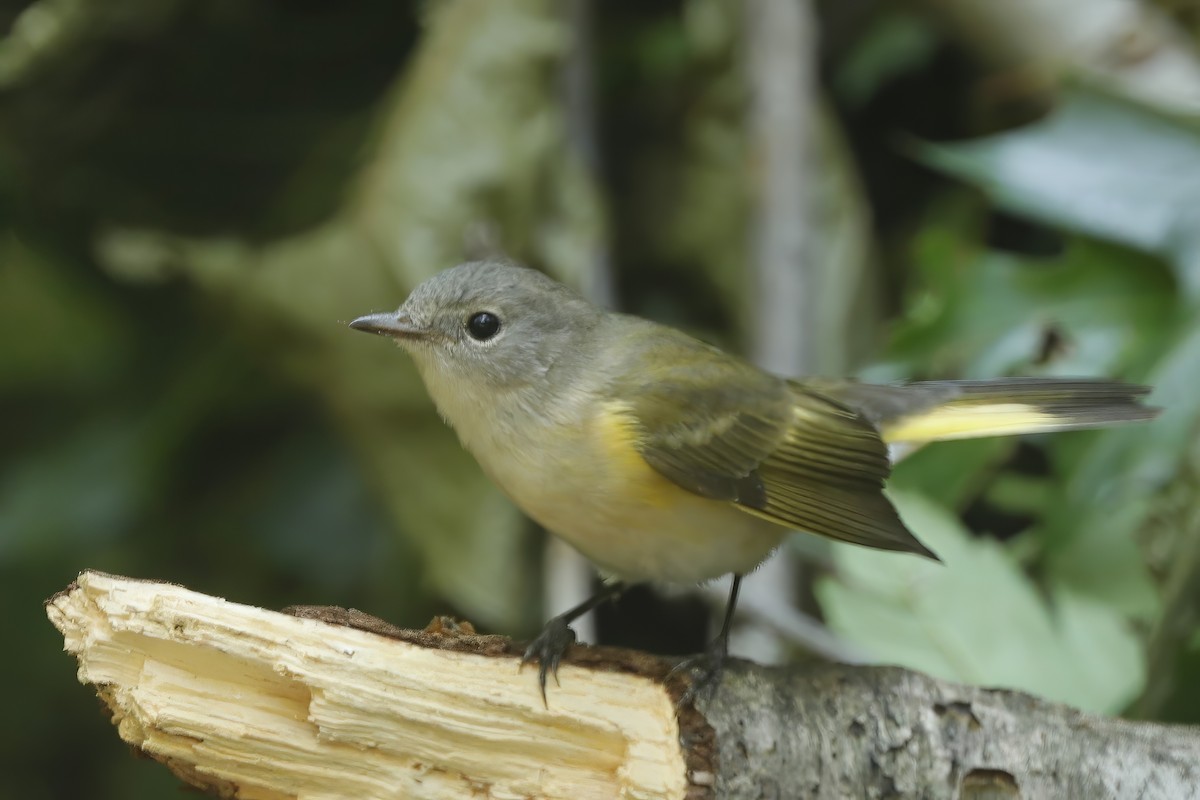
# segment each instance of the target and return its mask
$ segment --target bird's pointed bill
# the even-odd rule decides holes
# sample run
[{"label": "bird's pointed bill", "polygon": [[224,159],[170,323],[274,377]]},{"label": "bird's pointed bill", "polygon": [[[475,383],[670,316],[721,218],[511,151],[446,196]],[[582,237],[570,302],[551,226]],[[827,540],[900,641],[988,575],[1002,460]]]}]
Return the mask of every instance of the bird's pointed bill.
[{"label": "bird's pointed bill", "polygon": [[406,315],[399,312],[388,312],[362,316],[350,322],[349,327],[361,331],[398,338],[405,338],[416,339],[425,337],[428,332],[423,328],[417,325]]}]

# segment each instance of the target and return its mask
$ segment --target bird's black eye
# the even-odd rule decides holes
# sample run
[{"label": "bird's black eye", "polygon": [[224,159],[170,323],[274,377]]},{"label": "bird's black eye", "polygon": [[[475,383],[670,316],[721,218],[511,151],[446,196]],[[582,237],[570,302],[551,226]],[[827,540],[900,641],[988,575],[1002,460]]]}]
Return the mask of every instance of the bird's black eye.
[{"label": "bird's black eye", "polygon": [[489,312],[478,312],[469,318],[467,325],[467,330],[471,337],[479,341],[485,341],[494,337],[499,330],[501,325],[499,317]]}]

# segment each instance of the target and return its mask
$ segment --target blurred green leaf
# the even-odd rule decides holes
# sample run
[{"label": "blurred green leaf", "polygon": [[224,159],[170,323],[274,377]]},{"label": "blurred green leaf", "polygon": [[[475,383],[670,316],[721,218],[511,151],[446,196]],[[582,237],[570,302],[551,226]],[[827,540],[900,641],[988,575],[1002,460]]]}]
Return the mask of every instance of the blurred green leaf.
[{"label": "blurred green leaf", "polygon": [[880,7],[881,13],[877,13],[864,34],[840,64],[839,70],[833,77],[834,89],[853,108],[864,107],[881,87],[901,74],[914,69],[929,61],[939,43],[935,30],[927,21],[904,7]]},{"label": "blurred green leaf", "polygon": [[[915,291],[909,314],[896,328],[885,359],[903,367],[907,377],[932,376],[987,378],[1010,374],[1055,374],[1107,376],[1146,372],[1175,335],[1182,316],[1177,309],[1173,282],[1157,262],[1134,252],[1082,239],[1071,242],[1065,255],[1056,261],[1036,261],[1002,253],[976,250],[963,240],[963,233],[953,226],[932,224],[921,234],[916,253],[922,273],[921,285]],[[1059,342],[1046,352],[1047,336]]]},{"label": "blurred green leaf", "polygon": [[923,448],[905,457],[895,467],[888,484],[895,489],[936,497],[939,503],[961,511],[986,483],[988,476],[1014,450],[1015,442],[1012,438],[994,437],[990,438],[950,441]]},{"label": "blurred green leaf", "polygon": [[68,274],[44,254],[27,247],[10,232],[0,233],[0,342],[0,389],[12,393],[39,387],[58,386],[62,390],[82,391],[124,365],[133,327],[98,296],[92,287]]},{"label": "blurred green leaf", "polygon": [[364,236],[402,287],[408,288],[463,259],[465,249],[483,230],[504,253],[530,260],[571,284],[582,285],[603,226],[596,193],[568,143],[560,96],[560,63],[569,45],[569,32],[557,4],[546,0],[461,0],[431,5],[425,34],[399,90],[383,109],[378,152],[362,174],[362,186],[349,204],[353,232]]},{"label": "blurred green leaf", "polygon": [[1200,683],[1193,678],[1200,673],[1200,642],[1195,640],[1200,638],[1200,631],[1193,639],[1190,647],[1183,648],[1172,654],[1172,673],[1179,677],[1174,683],[1174,689],[1155,710],[1155,718],[1170,722],[1182,723],[1194,725],[1196,720],[1200,718]]},{"label": "blurred green leaf", "polygon": [[[1029,553],[1042,548],[1042,567],[1053,581],[1143,619],[1156,613],[1155,589],[1138,550],[1135,534],[1147,508],[1148,488],[1172,473],[1200,408],[1200,402],[1186,388],[1200,355],[1189,356],[1188,316],[1178,308],[1174,284],[1159,262],[1126,249],[1083,239],[1071,241],[1064,256],[1056,261],[1039,261],[979,250],[965,236],[962,222],[951,219],[926,227],[916,248],[923,280],[906,319],[897,327],[887,363],[894,377],[992,377],[1009,374],[1148,376],[1175,408],[1164,421],[1098,433],[1073,433],[1036,437],[1037,444],[1048,454],[1053,474],[1034,505],[1045,512],[1020,543]],[[912,486],[961,508],[970,491],[981,489],[990,463],[965,446],[961,455],[949,443],[930,446],[897,468],[897,487]],[[1027,492],[1018,490],[1009,509],[1035,512]],[[974,445],[982,455],[989,445]],[[1172,354],[1158,367],[1164,351]]]},{"label": "blurred green leaf", "polygon": [[563,20],[555,3],[463,0],[431,6],[423,39],[398,90],[380,106],[378,147],[362,170],[359,188],[339,216],[322,227],[260,247],[236,238],[185,239],[153,230],[107,229],[97,243],[108,267],[124,277],[181,272],[244,323],[247,340],[273,342],[267,356],[290,374],[320,391],[367,467],[368,476],[402,534],[417,543],[430,584],[479,624],[513,632],[532,615],[535,585],[527,545],[530,525],[486,478],[438,417],[409,359],[389,343],[348,331],[343,322],[367,312],[397,307],[411,286],[468,256],[467,249],[481,237],[514,256],[529,260],[570,282],[580,283],[591,262],[601,223],[594,190],[567,145],[556,69],[568,43]]},{"label": "blurred green leaf", "polygon": [[1015,131],[972,141],[949,144],[922,143],[915,152],[930,164],[980,186],[1001,204],[1030,217],[1163,256],[1174,264],[1182,286],[1192,301],[1200,299],[1200,120],[1172,118],[1126,99],[1075,86],[1065,92],[1060,106],[1045,119]]},{"label": "blurred green leaf", "polygon": [[10,174],[17,186],[0,187],[24,193],[13,204],[21,215],[41,212],[56,220],[60,232],[79,233],[96,222],[161,228],[190,234],[234,232],[260,239],[306,228],[336,212],[372,132],[375,106],[396,77],[418,29],[412,4],[367,0],[351,8],[332,5],[315,14],[293,6],[223,0],[164,0],[114,3],[101,0],[38,0],[6,5],[5,15],[17,13],[11,28],[0,30],[0,173]]},{"label": "blurred green leaf", "polygon": [[1164,409],[1162,416],[1149,425],[1120,429],[1077,439],[1062,449],[1067,459],[1059,471],[1068,476],[1060,501],[1052,504],[1039,536],[1047,549],[1046,568],[1056,579],[1143,617],[1155,615],[1158,606],[1150,579],[1138,550],[1136,535],[1154,504],[1153,490],[1175,476],[1200,426],[1200,398],[1195,391],[1195,379],[1200,373],[1200,325],[1193,325],[1183,331],[1148,379],[1155,388],[1150,400]]},{"label": "blurred green leaf", "polygon": [[943,508],[918,495],[898,492],[892,494],[908,526],[943,558],[945,564],[847,546],[834,548],[835,574],[818,583],[817,596],[832,628],[879,659],[960,681],[1022,689],[1088,709],[1111,712],[1122,707],[1140,689],[1143,676],[1138,642],[1113,609],[1056,586],[1047,602],[1002,546],[989,539],[971,539],[958,521]]},{"label": "blurred green leaf", "polygon": [[1009,472],[1000,475],[988,486],[984,496],[988,502],[1007,512],[1040,515],[1055,501],[1055,494],[1058,489],[1054,482],[1044,477]]},{"label": "blurred green leaf", "polygon": [[138,461],[144,428],[135,418],[113,419],[99,418],[72,431],[71,435],[15,463],[9,463],[0,475],[0,565],[29,557],[34,553],[81,548],[96,549],[106,541],[112,541],[131,527],[137,509],[145,500],[149,489],[141,472],[128,466]]}]

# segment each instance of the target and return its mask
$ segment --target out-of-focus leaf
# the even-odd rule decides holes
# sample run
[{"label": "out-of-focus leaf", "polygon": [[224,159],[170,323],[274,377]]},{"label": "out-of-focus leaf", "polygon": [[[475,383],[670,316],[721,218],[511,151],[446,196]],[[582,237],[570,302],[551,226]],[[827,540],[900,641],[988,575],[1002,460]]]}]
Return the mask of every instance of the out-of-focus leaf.
[{"label": "out-of-focus leaf", "polygon": [[[897,328],[886,358],[905,366],[904,376],[988,378],[1009,374],[1054,374],[1109,376],[1147,371],[1176,334],[1175,294],[1171,280],[1158,263],[1133,252],[1084,240],[1073,242],[1063,258],[1054,262],[1032,261],[1005,254],[972,250],[954,229],[932,225],[923,234],[916,253],[923,272],[923,284],[908,316]],[[1047,336],[1062,343],[1044,353]]]},{"label": "out-of-focus leaf", "polygon": [[[747,275],[746,235],[744,82],[736,71],[737,8],[727,3],[715,3],[708,0],[689,0],[686,5],[681,54],[691,56],[689,61],[679,60],[672,70],[657,68],[655,73],[662,93],[683,94],[688,108],[679,128],[666,131],[678,144],[664,140],[662,133],[642,145],[645,167],[630,175],[633,207],[618,208],[613,213],[640,233],[638,240],[649,256],[699,269],[694,282],[702,278],[718,289],[714,296],[726,318],[737,320],[745,309]],[[686,314],[687,308],[673,306],[677,299],[668,295],[660,299],[665,308],[643,308],[644,313],[662,318]],[[638,60],[650,70],[658,59],[651,41],[641,40]],[[706,80],[692,84],[685,68],[706,73]],[[657,101],[652,94],[639,99],[649,110]]]},{"label": "out-of-focus leaf", "polygon": [[1191,445],[1200,419],[1200,395],[1196,391],[1196,376],[1200,374],[1200,324],[1186,318],[1171,321],[1180,328],[1170,342],[1162,345],[1160,358],[1147,372],[1146,382],[1154,389],[1146,402],[1162,409],[1161,415],[1152,424],[1115,430],[1098,437],[1077,440],[1084,446],[1070,453],[1074,491],[1084,492],[1085,487],[1094,487],[1092,496],[1081,496],[1081,503],[1091,503],[1110,488],[1107,484],[1118,470],[1128,470],[1139,482],[1149,485],[1164,482],[1177,472],[1179,460]]},{"label": "out-of-focus leaf", "polygon": [[[952,377],[985,378],[1015,374],[1086,375],[1150,375],[1150,383],[1171,382],[1155,364],[1180,336],[1181,318],[1172,281],[1159,263],[1131,251],[1084,240],[1072,242],[1064,258],[1055,262],[1032,261],[997,253],[978,253],[951,227],[930,226],[924,234],[918,253],[925,281],[908,317],[898,328],[889,352],[891,377]],[[1040,437],[1058,477],[1044,490],[1052,498],[1044,504],[1046,513],[1022,545],[1045,551],[1046,566],[1056,582],[1143,619],[1153,614],[1157,604],[1152,582],[1137,549],[1136,530],[1146,508],[1147,489],[1173,470],[1180,447],[1188,440],[1187,421],[1195,418],[1189,409],[1170,433],[1174,443],[1160,441],[1162,421],[1098,434],[1065,433]],[[987,461],[953,458],[950,443],[931,445],[897,469],[898,486],[908,481],[940,500],[943,489],[936,481],[951,466],[963,470],[948,486],[950,501],[959,505],[964,487],[979,486]],[[1197,408],[1196,400],[1184,397],[1187,369],[1178,369],[1178,400],[1184,409]]]},{"label": "out-of-focus leaf", "polygon": [[532,566],[525,550],[526,521],[484,476],[436,415],[410,360],[390,343],[348,330],[343,323],[361,314],[396,307],[415,283],[461,260],[472,238],[489,231],[509,254],[532,259],[565,280],[578,283],[589,266],[602,221],[591,185],[566,144],[557,68],[568,39],[557,3],[517,0],[454,0],[430,6],[426,33],[402,84],[382,111],[377,148],[344,212],[325,226],[261,248],[233,239],[187,240],[153,231],[109,230],[98,244],[113,271],[142,276],[160,269],[180,271],[253,328],[254,340],[276,342],[271,355],[291,374],[320,389],[358,451],[399,529],[418,543],[432,585],[478,623],[512,631],[531,610]]},{"label": "out-of-focus leaf", "polygon": [[1061,500],[1052,505],[1040,535],[1045,547],[1047,568],[1056,579],[1077,589],[1104,598],[1140,615],[1149,617],[1158,607],[1137,547],[1135,535],[1152,506],[1154,488],[1165,484],[1177,471],[1200,425],[1200,399],[1195,392],[1196,376],[1200,374],[1200,325],[1186,329],[1147,380],[1155,388],[1150,400],[1164,409],[1162,417],[1147,425],[1116,430],[1081,440],[1083,447],[1068,452],[1070,459],[1062,471],[1069,476]]},{"label": "out-of-focus leaf", "polygon": [[292,5],[196,0],[150,2],[90,0],[33,0],[5,7],[5,21],[17,16],[0,34],[0,170],[23,211],[58,220],[60,235],[99,220],[131,227],[155,227],[193,235],[235,232],[257,239],[298,231],[330,216],[340,204],[370,134],[374,109],[411,49],[417,25],[411,4],[369,0],[347,7],[333,4],[314,14]]},{"label": "out-of-focus leaf", "polygon": [[1200,716],[1200,683],[1193,679],[1200,671],[1200,633],[1197,633],[1190,645],[1170,654],[1173,662],[1170,670],[1180,678],[1174,684],[1174,691],[1160,701],[1153,718],[1168,722],[1183,723],[1193,725]]},{"label": "out-of-focus leaf", "polygon": [[72,282],[43,257],[25,247],[10,234],[0,235],[0,358],[0,389],[10,391],[50,386],[69,387],[77,392],[122,366],[122,356],[130,350],[131,327],[85,287]]},{"label": "out-of-focus leaf", "polygon": [[105,31],[122,31],[126,37],[160,34],[166,25],[185,5],[177,0],[149,4],[111,4],[65,0],[39,0],[30,4],[17,16],[0,49],[0,86],[10,90],[32,72],[69,57],[81,47],[92,42]]},{"label": "out-of-focus leaf", "polygon": [[846,57],[841,60],[834,81],[835,91],[853,108],[865,105],[882,84],[898,75],[921,65],[931,57],[938,42],[935,30],[928,22],[902,7],[895,7],[877,14],[862,39]]},{"label": "out-of-focus leaf", "polygon": [[271,454],[269,463],[256,466],[263,485],[254,498],[257,506],[244,523],[269,554],[270,564],[303,576],[315,584],[348,593],[366,574],[377,580],[371,567],[390,546],[385,516],[373,512],[379,506],[368,501],[368,487],[358,471],[346,469],[346,454],[335,449],[329,440],[310,436],[296,436]]},{"label": "out-of-focus leaf", "polygon": [[988,502],[1005,511],[1023,514],[1041,514],[1055,501],[1056,485],[1045,477],[1024,475],[1019,473],[1006,473],[999,476],[988,486],[985,496]]},{"label": "out-of-focus leaf", "polygon": [[1078,87],[1066,90],[1061,106],[1047,118],[1016,131],[973,141],[950,144],[923,143],[916,150],[928,163],[978,185],[1005,206],[1037,219],[1163,256],[1175,264],[1182,286],[1193,301],[1200,299],[1200,121],[1169,117],[1126,100]]},{"label": "out-of-focus leaf", "polygon": [[972,540],[948,511],[915,494],[893,493],[893,497],[912,530],[941,556],[945,564],[848,546],[834,548],[835,574],[817,584],[817,596],[832,628],[880,660],[919,669],[944,678],[1023,689],[1092,710],[1113,711],[1122,707],[1139,689],[1143,680],[1138,643],[1113,609],[1056,587],[1049,604],[999,544],[987,539]]},{"label": "out-of-focus leaf", "polygon": [[[1150,507],[1145,488],[1131,482],[1121,490],[1105,496],[1094,509],[1081,509],[1068,489],[1049,507],[1047,516],[1030,533],[1046,551],[1044,556],[1047,578],[1104,602],[1128,615],[1145,619],[1157,613],[1160,604],[1137,542],[1137,531]],[[1118,471],[1108,485],[1113,486],[1123,473]],[[1095,487],[1087,487],[1090,495]]]},{"label": "out-of-focus leaf", "polygon": [[1092,699],[1096,704],[1088,706],[1082,699],[1078,701],[1081,706],[1115,713],[1124,707],[1141,689],[1146,678],[1141,644],[1125,620],[1107,604],[1060,586],[1054,588],[1050,597],[1053,616],[1061,643],[1060,654],[1074,665],[1069,670],[1069,680],[1080,682],[1070,688],[1066,701],[1073,702],[1075,697]]},{"label": "out-of-focus leaf", "polygon": [[481,225],[495,228],[501,246],[511,255],[538,256],[539,263],[570,283],[583,284],[601,224],[596,197],[568,146],[560,101],[560,63],[568,45],[569,33],[558,5],[548,0],[455,0],[432,6],[424,39],[381,128],[379,151],[363,177],[363,185],[351,203],[353,224],[368,237],[402,285],[411,286],[462,259],[465,242]]},{"label": "out-of-focus leaf", "polygon": [[924,494],[951,508],[961,510],[982,487],[988,471],[1006,458],[1016,445],[1012,438],[995,437],[983,439],[951,441],[920,449],[904,458],[897,464],[889,481],[891,487],[909,492]]},{"label": "out-of-focus leaf", "polygon": [[140,471],[127,469],[135,461],[143,427],[135,419],[102,419],[17,464],[11,464],[0,476],[0,566],[22,557],[29,557],[31,553],[75,549],[85,545],[98,550],[98,543],[114,540],[130,527],[139,503],[144,502],[147,488]]},{"label": "out-of-focus leaf", "polygon": [[[1130,376],[1156,387],[1148,402],[1165,408],[1163,417],[1151,423],[1096,433],[1062,433],[1037,438],[1051,462],[1055,477],[1043,516],[1020,544],[1030,551],[1040,550],[1041,568],[1050,581],[1109,604],[1126,614],[1149,620],[1158,608],[1155,590],[1138,548],[1137,532],[1151,506],[1153,488],[1170,479],[1200,422],[1200,397],[1194,392],[1195,375],[1200,373],[1200,338],[1190,314],[1178,304],[1176,286],[1160,262],[1127,249],[1084,239],[1072,240],[1064,257],[1056,261],[1034,261],[1001,254],[981,254],[961,232],[966,226],[952,214],[942,213],[943,224],[927,226],[916,251],[924,279],[906,320],[899,325],[884,372],[887,377],[989,377],[1011,374]],[[936,465],[946,445],[933,445],[915,457]],[[967,473],[982,466],[967,459],[961,463]],[[941,496],[935,484],[924,481],[932,496]],[[898,478],[903,482],[908,466],[900,465]]]}]

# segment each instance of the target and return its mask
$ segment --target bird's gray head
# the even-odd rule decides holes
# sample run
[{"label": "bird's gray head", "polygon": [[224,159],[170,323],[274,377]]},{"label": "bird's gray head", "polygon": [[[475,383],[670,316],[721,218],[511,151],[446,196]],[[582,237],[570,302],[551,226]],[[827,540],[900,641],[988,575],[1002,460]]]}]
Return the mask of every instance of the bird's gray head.
[{"label": "bird's gray head", "polygon": [[441,404],[440,392],[516,388],[541,381],[549,370],[564,358],[579,359],[578,350],[603,313],[571,290],[534,270],[498,261],[467,262],[439,273],[417,286],[396,312],[368,315],[349,323],[355,329],[391,336],[412,355],[430,391]]}]

